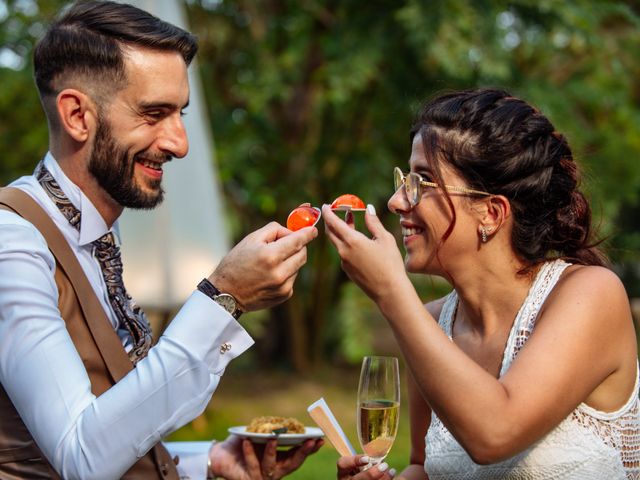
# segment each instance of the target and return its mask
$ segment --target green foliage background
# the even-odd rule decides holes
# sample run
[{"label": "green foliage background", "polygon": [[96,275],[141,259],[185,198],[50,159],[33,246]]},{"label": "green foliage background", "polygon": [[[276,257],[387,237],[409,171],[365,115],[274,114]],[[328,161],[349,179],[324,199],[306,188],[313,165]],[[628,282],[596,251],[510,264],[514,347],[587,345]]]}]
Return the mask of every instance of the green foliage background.
[{"label": "green foliage background", "polygon": [[[427,98],[442,90],[486,86],[503,87],[539,106],[568,137],[585,172],[585,187],[594,203],[594,214],[631,295],[640,295],[637,277],[640,169],[636,165],[640,150],[640,62],[640,7],[636,0],[522,0],[509,2],[494,0],[368,0],[187,0],[186,5],[191,28],[200,38],[201,48],[198,60],[216,147],[216,159],[236,239],[274,219],[284,223],[290,209],[305,201],[319,206],[348,191],[375,205],[388,228],[398,228],[384,206],[391,191],[391,168],[405,163],[409,154],[408,132],[414,111]],[[366,333],[368,320],[376,315],[369,301],[350,286],[323,234],[309,248],[309,263],[300,273],[294,297],[282,306],[256,316],[254,329],[261,338],[251,358],[258,364],[307,371],[325,362],[350,362],[374,347],[374,335]],[[0,150],[2,154],[0,184],[30,171],[47,147],[46,126],[31,78],[30,56],[33,44],[52,15],[68,2],[57,0],[0,0]],[[426,298],[444,290],[437,281],[416,282]]]},{"label": "green foliage background", "polygon": [[[202,42],[198,62],[216,146],[215,164],[220,174],[235,240],[274,219],[284,223],[290,210],[302,202],[329,203],[341,193],[353,193],[374,204],[387,227],[397,230],[397,223],[384,206],[391,191],[391,167],[405,164],[409,155],[409,129],[413,114],[425,99],[443,90],[487,86],[503,87],[537,105],[570,140],[576,157],[585,170],[585,187],[592,201],[597,224],[631,296],[640,297],[639,231],[640,153],[640,3],[636,0],[366,0],[185,0],[189,23]],[[223,438],[228,426],[247,421],[252,415],[276,412],[305,419],[305,406],[320,396],[327,398],[353,440],[354,387],[359,360],[366,353],[398,354],[390,332],[372,304],[343,274],[336,255],[322,233],[308,248],[309,261],[299,275],[294,297],[279,308],[251,315],[246,323],[258,340],[256,346],[232,364],[212,402],[215,415],[210,410],[172,437],[176,439]],[[67,1],[53,0],[0,0],[0,185],[32,170],[47,148],[47,129],[31,76],[31,51],[46,23]],[[291,478],[305,479],[333,478],[336,452],[324,448]],[[405,408],[398,438],[389,462],[400,469],[407,461],[409,436]],[[449,287],[434,279],[417,277],[413,280],[425,300],[443,294]],[[261,401],[257,412],[253,397],[260,390]]]}]

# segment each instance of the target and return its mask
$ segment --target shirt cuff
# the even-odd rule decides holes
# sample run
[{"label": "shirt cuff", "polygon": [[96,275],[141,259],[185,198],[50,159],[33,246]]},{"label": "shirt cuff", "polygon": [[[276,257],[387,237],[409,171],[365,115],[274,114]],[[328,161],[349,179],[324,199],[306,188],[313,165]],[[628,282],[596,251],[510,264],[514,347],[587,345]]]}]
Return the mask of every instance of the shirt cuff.
[{"label": "shirt cuff", "polygon": [[166,329],[163,335],[182,345],[193,355],[205,362],[214,374],[221,375],[229,362],[247,350],[254,342],[252,338],[240,324],[223,308],[201,292],[195,290]]},{"label": "shirt cuff", "polygon": [[212,442],[206,441],[179,442],[163,442],[163,444],[170,454],[173,459],[178,455],[179,460],[176,467],[180,476],[181,480],[206,480],[207,476],[208,457]]}]

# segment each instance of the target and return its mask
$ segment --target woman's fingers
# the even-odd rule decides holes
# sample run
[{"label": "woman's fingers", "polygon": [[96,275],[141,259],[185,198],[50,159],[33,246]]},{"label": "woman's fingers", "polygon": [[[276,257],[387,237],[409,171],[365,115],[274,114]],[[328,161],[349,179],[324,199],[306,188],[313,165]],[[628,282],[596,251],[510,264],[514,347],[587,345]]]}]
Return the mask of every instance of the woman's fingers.
[{"label": "woman's fingers", "polygon": [[369,204],[366,209],[365,218],[365,224],[367,228],[374,238],[379,238],[382,234],[387,232],[379,218],[373,205]]},{"label": "woman's fingers", "polygon": [[355,229],[355,220],[353,212],[349,210],[345,213],[345,217],[344,221],[350,228]]},{"label": "woman's fingers", "polygon": [[356,455],[352,456],[343,456],[339,458],[337,464],[339,469],[346,470],[351,470],[358,469],[368,464],[370,460],[369,456],[363,455]]},{"label": "woman's fingers", "polygon": [[353,480],[386,480],[393,477],[389,473],[389,469],[388,464],[383,462],[368,469],[360,473],[353,478]]},{"label": "woman's fingers", "polygon": [[337,463],[338,471],[338,480],[391,480],[395,474],[395,470],[389,470],[388,464],[383,462],[365,470],[361,470],[369,463],[369,457],[364,455],[355,455],[353,456],[346,456],[340,457]]},{"label": "woman's fingers", "polygon": [[343,242],[355,233],[353,229],[346,223],[336,215],[334,211],[327,205],[323,205],[322,210],[323,219],[325,224],[325,230],[330,231],[339,240]]}]

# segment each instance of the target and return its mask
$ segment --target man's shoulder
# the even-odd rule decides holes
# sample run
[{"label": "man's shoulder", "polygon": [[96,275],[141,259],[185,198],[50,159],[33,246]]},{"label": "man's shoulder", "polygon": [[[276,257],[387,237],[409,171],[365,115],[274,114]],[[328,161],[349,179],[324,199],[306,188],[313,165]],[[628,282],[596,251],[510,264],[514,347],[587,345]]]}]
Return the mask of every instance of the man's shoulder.
[{"label": "man's shoulder", "polygon": [[32,175],[27,175],[16,178],[12,182],[6,186],[11,187],[19,188],[23,190],[30,190],[34,188],[34,187],[38,185],[37,179]]},{"label": "man's shoulder", "polygon": [[[30,196],[46,214],[54,220],[55,205],[34,176],[24,176],[15,180],[6,187],[11,188],[15,188],[20,190]],[[13,216],[20,216],[12,212],[11,212]]]},{"label": "man's shoulder", "polygon": [[[33,225],[12,210],[5,206],[0,204],[0,224],[5,225],[14,225],[29,226],[33,227]],[[6,188],[16,188],[26,193],[36,201],[37,192],[35,189],[35,185],[29,179],[33,177],[22,177],[9,184]]]},{"label": "man's shoulder", "polygon": [[[43,246],[47,250],[47,245],[46,241],[35,225],[12,210],[0,205],[0,250],[6,251],[21,246],[26,249],[42,250]],[[26,193],[37,201],[37,182],[35,185],[29,181],[29,177],[23,177],[11,183],[9,187],[20,189]]]},{"label": "man's shoulder", "polygon": [[37,181],[33,176],[23,176],[13,181],[8,185],[4,188],[13,188],[18,189],[22,191],[27,194],[37,202],[37,203],[42,204],[40,198],[44,192]]},{"label": "man's shoulder", "polygon": [[47,246],[45,239],[36,227],[30,222],[11,210],[6,210],[0,206],[0,250],[4,250],[8,245],[17,245],[30,246],[36,244]]}]

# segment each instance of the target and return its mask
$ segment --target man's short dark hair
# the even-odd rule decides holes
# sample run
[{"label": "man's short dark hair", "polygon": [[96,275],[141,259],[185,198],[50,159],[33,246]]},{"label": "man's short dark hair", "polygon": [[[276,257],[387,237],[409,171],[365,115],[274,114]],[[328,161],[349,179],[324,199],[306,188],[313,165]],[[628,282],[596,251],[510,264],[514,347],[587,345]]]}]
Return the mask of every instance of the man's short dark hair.
[{"label": "man's short dark hair", "polygon": [[75,76],[83,82],[99,83],[103,94],[105,88],[111,92],[116,91],[126,85],[126,74],[123,47],[139,47],[179,53],[188,66],[197,52],[197,40],[192,34],[131,5],[107,1],[90,1],[76,3],[63,13],[56,21],[51,24],[46,33],[36,46],[34,56],[34,71],[36,84],[44,103],[46,98],[57,95],[60,84]]}]

